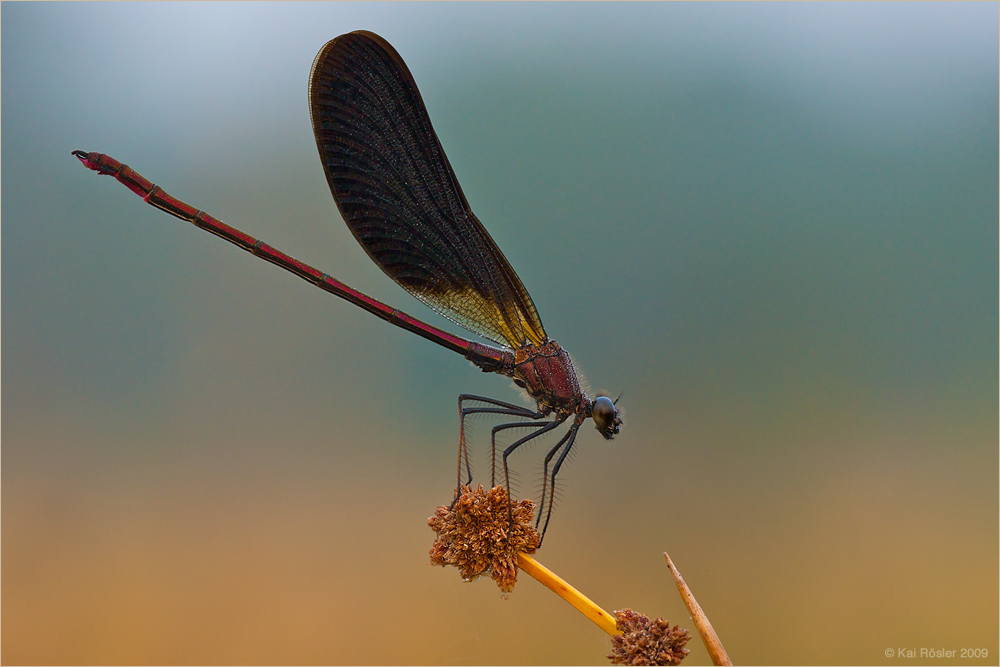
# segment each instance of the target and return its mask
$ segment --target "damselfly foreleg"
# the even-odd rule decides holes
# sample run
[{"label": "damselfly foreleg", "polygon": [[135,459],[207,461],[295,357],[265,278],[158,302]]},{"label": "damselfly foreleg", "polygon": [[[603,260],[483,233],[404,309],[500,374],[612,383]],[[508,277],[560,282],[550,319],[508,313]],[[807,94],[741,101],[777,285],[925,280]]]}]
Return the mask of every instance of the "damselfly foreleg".
[{"label": "damselfly foreleg", "polygon": [[563,435],[563,436],[549,451],[546,456],[543,463],[542,487],[540,495],[540,503],[536,519],[536,529],[539,529],[542,514],[547,506],[551,507],[552,503],[547,503],[547,494],[549,489],[548,478],[549,463],[556,453],[561,450],[564,445],[569,439],[574,432],[572,428]]},{"label": "damselfly foreleg", "polygon": [[[550,450],[545,459],[543,470],[543,480],[548,480],[548,501],[546,510],[546,519],[541,531],[543,540],[550,518],[553,507],[556,477],[565,459],[573,447],[577,433],[582,421],[576,419],[567,434]],[[551,478],[546,477],[549,461],[562,447],[562,452],[552,470]],[[536,522],[536,530],[541,519],[542,509],[540,507]],[[543,481],[543,507],[545,503],[545,481]]]},{"label": "damselfly foreleg", "polygon": [[[509,498],[510,494],[509,469],[507,462],[508,456],[525,443],[546,433],[556,428],[565,421],[568,415],[562,415],[550,422],[548,422],[541,428],[530,434],[519,439],[505,449],[502,456],[504,473],[504,482]],[[509,506],[509,523],[512,529],[513,524],[512,507]]]}]

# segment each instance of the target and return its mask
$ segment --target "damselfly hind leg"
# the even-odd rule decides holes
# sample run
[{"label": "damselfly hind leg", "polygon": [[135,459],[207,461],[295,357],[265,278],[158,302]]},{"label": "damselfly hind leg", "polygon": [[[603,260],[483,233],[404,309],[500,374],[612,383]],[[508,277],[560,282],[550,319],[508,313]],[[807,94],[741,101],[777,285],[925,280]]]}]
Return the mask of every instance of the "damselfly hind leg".
[{"label": "damselfly hind leg", "polygon": [[[476,395],[462,394],[458,399],[460,422],[457,481],[455,496],[448,509],[453,509],[456,501],[461,494],[463,462],[466,473],[466,485],[471,485],[472,479],[472,474],[465,434],[465,417],[472,414],[492,414],[518,417],[528,419],[540,419],[544,417],[542,413],[496,399]],[[464,402],[475,402],[484,403],[489,407],[465,407]]]}]

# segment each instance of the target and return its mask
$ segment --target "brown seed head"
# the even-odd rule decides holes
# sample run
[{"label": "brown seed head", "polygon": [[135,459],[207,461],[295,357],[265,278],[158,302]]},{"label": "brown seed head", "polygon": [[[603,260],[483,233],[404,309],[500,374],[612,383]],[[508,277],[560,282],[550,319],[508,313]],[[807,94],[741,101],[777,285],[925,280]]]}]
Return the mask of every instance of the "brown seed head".
[{"label": "brown seed head", "polygon": [[670,627],[670,623],[661,618],[652,621],[646,616],[629,609],[615,612],[617,630],[623,633],[612,637],[613,653],[607,657],[616,665],[679,665],[690,651],[684,647],[690,638],[689,632],[676,626]]},{"label": "brown seed head", "polygon": [[[534,504],[529,500],[516,501],[510,508],[506,489],[501,486],[485,491],[481,485],[475,490],[463,485],[461,495],[450,510],[447,506],[438,506],[434,516],[429,518],[428,525],[438,534],[430,552],[431,565],[452,565],[459,568],[463,579],[470,581],[489,573],[505,595],[512,590],[517,578],[517,552],[533,553],[540,544],[540,536],[531,524]],[[510,510],[513,515],[513,530],[509,540],[510,524]]]}]

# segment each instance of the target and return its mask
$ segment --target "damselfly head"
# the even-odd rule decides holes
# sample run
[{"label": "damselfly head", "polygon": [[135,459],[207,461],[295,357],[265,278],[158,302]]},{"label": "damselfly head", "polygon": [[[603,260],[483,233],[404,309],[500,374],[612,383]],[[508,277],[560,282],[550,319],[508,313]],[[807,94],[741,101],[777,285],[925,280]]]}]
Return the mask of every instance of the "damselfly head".
[{"label": "damselfly head", "polygon": [[594,422],[597,429],[606,439],[612,439],[614,435],[618,434],[621,426],[622,422],[614,402],[609,398],[605,396],[598,396],[594,401],[591,409]]}]

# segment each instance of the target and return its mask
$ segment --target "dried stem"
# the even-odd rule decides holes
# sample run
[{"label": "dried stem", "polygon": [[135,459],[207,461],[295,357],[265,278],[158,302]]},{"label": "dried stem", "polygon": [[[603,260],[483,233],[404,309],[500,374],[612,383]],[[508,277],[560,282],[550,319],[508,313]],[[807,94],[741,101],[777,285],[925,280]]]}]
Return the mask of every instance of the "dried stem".
[{"label": "dried stem", "polygon": [[616,621],[614,617],[606,612],[564,580],[528,555],[522,552],[517,552],[517,558],[520,569],[533,577],[565,600],[610,635],[622,634],[616,629]]},{"label": "dried stem", "polygon": [[712,660],[714,665],[733,665],[712,625],[698,603],[677,569],[666,552],[663,552],[666,562],[673,575],[676,585]]}]

